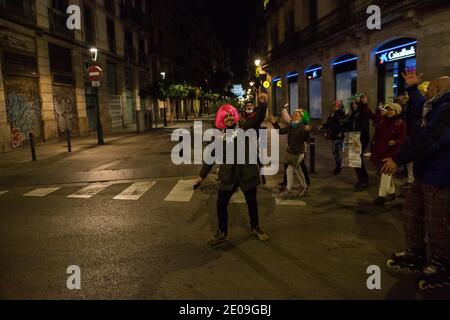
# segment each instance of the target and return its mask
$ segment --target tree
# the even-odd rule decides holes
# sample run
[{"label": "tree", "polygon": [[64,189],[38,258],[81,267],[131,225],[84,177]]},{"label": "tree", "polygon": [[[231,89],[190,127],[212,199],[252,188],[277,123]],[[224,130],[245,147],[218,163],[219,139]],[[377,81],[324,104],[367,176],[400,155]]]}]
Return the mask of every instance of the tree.
[{"label": "tree", "polygon": [[180,114],[179,105],[180,101],[186,99],[187,95],[188,95],[187,88],[185,85],[181,84],[173,84],[169,86],[168,90],[168,94],[169,98],[174,99],[176,102],[176,114],[177,120],[179,120]]},{"label": "tree", "polygon": [[[165,101],[167,99],[168,93],[167,85],[164,81],[156,80],[150,84],[147,90],[146,89],[147,92],[150,96],[153,102],[153,109],[156,109],[155,115],[155,119],[156,127],[157,128],[159,110],[159,106],[158,101],[161,100]],[[167,126],[167,120],[166,111],[164,108],[164,126]],[[152,123],[152,119],[151,122],[151,127],[153,126]]]}]

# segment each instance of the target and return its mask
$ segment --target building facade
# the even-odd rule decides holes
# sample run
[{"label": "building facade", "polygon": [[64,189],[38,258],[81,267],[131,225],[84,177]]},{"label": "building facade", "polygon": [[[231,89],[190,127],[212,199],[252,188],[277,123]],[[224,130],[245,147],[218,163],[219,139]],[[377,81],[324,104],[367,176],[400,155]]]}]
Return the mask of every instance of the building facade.
[{"label": "building facade", "polygon": [[[288,102],[292,111],[299,106],[309,109],[313,119],[324,120],[332,110],[332,101],[343,100],[348,109],[350,97],[358,93],[366,93],[372,106],[393,100],[405,92],[405,84],[400,73],[408,68],[417,68],[420,73],[424,73],[424,78],[430,80],[443,75],[450,75],[450,5],[449,1],[409,0],[400,1],[334,0],[273,0],[264,2],[265,8],[250,49],[250,61],[257,57],[263,57],[263,70],[268,73],[271,84],[271,112],[275,115],[279,114],[282,107]],[[369,29],[367,22],[374,12],[372,5],[377,5],[381,10],[381,29]]]},{"label": "building facade", "polygon": [[[201,85],[221,60],[221,48],[215,49],[216,43],[200,23],[205,20],[193,18],[194,14],[201,13],[200,1],[159,0],[0,0],[0,153],[28,145],[29,132],[33,134],[38,143],[65,139],[67,129],[74,136],[89,135],[97,130],[97,102],[100,107],[100,115],[105,133],[109,133],[126,128],[135,129],[140,132],[150,128],[155,119],[162,120],[163,110],[168,104],[152,101],[146,90],[154,81],[160,81],[163,72],[168,82],[186,82]],[[95,64],[102,68],[103,74],[97,96],[87,76],[87,70],[92,64],[90,50],[93,46],[99,50],[98,59]],[[71,4],[80,7],[81,29],[69,30],[67,9]],[[182,19],[176,19],[180,14],[180,5],[184,5]],[[193,59],[194,54],[203,59]]]}]

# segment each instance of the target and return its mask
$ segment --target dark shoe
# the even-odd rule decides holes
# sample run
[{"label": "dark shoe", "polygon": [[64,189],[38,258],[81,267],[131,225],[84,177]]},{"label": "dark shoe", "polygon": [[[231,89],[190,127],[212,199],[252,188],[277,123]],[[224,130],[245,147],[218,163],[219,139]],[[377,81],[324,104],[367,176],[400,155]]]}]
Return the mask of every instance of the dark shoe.
[{"label": "dark shoe", "polygon": [[374,200],[373,204],[376,206],[384,206],[386,202],[386,198],[382,197],[378,197]]},{"label": "dark shoe", "polygon": [[362,183],[360,184],[356,186],[355,185],[354,191],[357,192],[362,192],[368,189],[369,185],[368,183]]},{"label": "dark shoe", "polygon": [[253,235],[257,237],[260,241],[268,241],[270,239],[268,235],[258,227],[254,229],[252,229],[252,231]]},{"label": "dark shoe", "polygon": [[412,183],[405,183],[402,187],[401,185],[401,189],[410,189],[412,187]]},{"label": "dark shoe", "polygon": [[223,243],[228,241],[228,235],[218,230],[215,235],[212,236],[209,241],[208,244],[213,246],[216,245]]},{"label": "dark shoe", "polygon": [[338,175],[342,172],[342,168],[341,167],[337,167],[334,171],[334,173],[332,173],[336,176]]},{"label": "dark shoe", "polygon": [[388,202],[391,202],[396,200],[396,194],[388,194],[385,199],[387,203]]}]

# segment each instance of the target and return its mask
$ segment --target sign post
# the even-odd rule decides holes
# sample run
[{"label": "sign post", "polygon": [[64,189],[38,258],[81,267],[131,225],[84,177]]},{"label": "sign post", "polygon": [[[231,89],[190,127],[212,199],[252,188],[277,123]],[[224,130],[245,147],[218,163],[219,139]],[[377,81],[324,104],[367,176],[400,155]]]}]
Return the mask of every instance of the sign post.
[{"label": "sign post", "polygon": [[88,70],[88,79],[92,82],[92,86],[94,90],[96,98],[96,102],[97,108],[96,107],[97,121],[98,146],[99,145],[104,145],[104,140],[103,131],[100,113],[100,105],[99,100],[98,89],[100,86],[100,80],[102,76],[103,72],[101,68],[97,66],[91,66]]}]

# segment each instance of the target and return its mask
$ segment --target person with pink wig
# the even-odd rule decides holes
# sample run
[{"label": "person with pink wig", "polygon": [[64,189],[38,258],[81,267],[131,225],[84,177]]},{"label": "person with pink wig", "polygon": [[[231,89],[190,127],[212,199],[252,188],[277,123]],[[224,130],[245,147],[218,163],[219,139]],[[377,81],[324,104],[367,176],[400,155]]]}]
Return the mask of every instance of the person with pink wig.
[{"label": "person with pink wig", "polygon": [[[244,164],[237,164],[236,158],[232,163],[228,163],[225,159],[219,168],[219,181],[217,207],[217,212],[219,224],[218,230],[209,240],[209,245],[217,245],[228,241],[228,206],[233,195],[239,187],[244,194],[249,211],[251,230],[252,234],[262,241],[267,241],[270,237],[259,227],[259,216],[257,198],[257,189],[261,182],[260,173],[258,165],[250,163]],[[237,130],[238,125],[240,118],[238,110],[230,105],[224,105],[218,111],[216,117],[216,127],[221,130]],[[267,94],[261,94],[259,101],[259,106],[256,111],[256,116],[252,118],[252,122],[246,121],[243,130],[258,129],[264,120],[267,108],[268,97]],[[206,178],[215,164],[210,165],[204,164],[199,176],[194,185],[199,187]],[[246,153],[248,154],[250,142],[246,140]],[[234,137],[234,146],[237,146],[237,137]],[[224,140],[225,145],[231,141]]]}]

